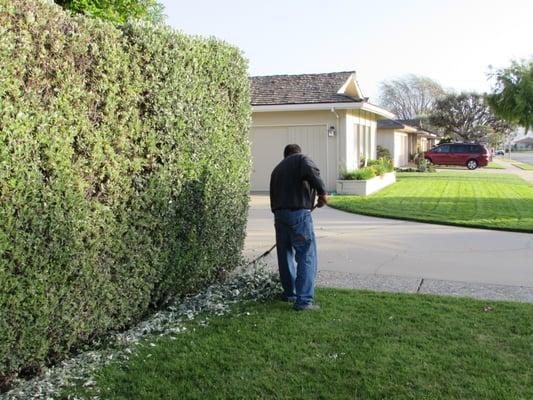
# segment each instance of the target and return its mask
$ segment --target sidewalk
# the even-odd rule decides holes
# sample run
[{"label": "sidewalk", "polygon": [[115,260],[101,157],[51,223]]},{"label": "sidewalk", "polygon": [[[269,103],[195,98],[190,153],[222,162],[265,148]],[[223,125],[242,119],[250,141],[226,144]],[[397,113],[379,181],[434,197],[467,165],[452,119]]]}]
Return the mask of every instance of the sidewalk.
[{"label": "sidewalk", "polygon": [[497,158],[494,158],[492,161],[506,168],[503,170],[492,170],[498,172],[504,172],[516,174],[529,183],[533,185],[533,170],[523,170],[511,164],[514,160],[509,160]]},{"label": "sidewalk", "polygon": [[473,298],[482,300],[515,301],[533,303],[533,287],[458,281],[387,275],[350,273],[346,272],[321,270],[317,275],[317,286],[350,289],[358,289],[390,292],[418,294],[430,294]]}]

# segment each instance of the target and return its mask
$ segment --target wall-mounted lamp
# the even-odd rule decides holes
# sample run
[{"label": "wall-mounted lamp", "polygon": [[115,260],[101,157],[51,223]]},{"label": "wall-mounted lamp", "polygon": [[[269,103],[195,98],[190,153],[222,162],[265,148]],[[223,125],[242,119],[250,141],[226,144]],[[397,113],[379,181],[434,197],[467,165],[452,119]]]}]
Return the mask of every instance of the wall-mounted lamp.
[{"label": "wall-mounted lamp", "polygon": [[336,134],[336,130],[334,126],[330,126],[328,129],[328,136],[330,137],[334,137]]}]

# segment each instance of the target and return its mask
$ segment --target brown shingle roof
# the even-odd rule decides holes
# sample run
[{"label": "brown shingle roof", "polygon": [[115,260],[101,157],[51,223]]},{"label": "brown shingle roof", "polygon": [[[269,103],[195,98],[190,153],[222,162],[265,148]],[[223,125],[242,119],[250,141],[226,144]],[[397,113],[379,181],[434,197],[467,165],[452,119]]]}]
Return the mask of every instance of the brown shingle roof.
[{"label": "brown shingle roof", "polygon": [[290,75],[259,76],[251,77],[252,99],[252,106],[267,105],[302,104],[325,103],[335,103],[358,102],[363,101],[363,99],[337,94],[339,90],[354,72],[352,70],[343,72],[316,74]]},{"label": "brown shingle roof", "polygon": [[417,118],[418,119],[400,119],[392,120],[390,119],[378,120],[377,125],[378,129],[402,129],[410,127],[430,133],[434,133],[424,127],[421,119]]},{"label": "brown shingle roof", "polygon": [[380,129],[401,129],[406,128],[406,125],[400,122],[400,120],[382,119],[384,120],[378,120],[377,123],[377,128]]},{"label": "brown shingle roof", "polygon": [[533,137],[527,136],[520,139],[514,141],[515,144],[533,144]]}]

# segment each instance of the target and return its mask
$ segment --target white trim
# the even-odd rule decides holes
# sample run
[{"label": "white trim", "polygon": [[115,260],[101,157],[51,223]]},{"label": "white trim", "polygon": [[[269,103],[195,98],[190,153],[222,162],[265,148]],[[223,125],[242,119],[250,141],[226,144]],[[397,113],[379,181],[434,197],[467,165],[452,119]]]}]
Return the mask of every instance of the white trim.
[{"label": "white trim", "polygon": [[435,138],[438,136],[436,135],[428,132],[418,131],[417,130],[417,134],[422,137],[429,138]]},{"label": "white trim", "polygon": [[344,94],[346,90],[353,78],[353,75],[355,74],[351,74],[350,76],[343,85],[338,91],[337,94]]},{"label": "white trim", "polygon": [[259,125],[253,124],[251,126],[252,128],[256,128],[254,127],[260,128],[267,127],[265,128],[272,127],[281,127],[302,126],[326,126],[328,129],[329,125],[323,122],[319,122],[319,123],[295,124],[257,124]]},{"label": "white trim", "polygon": [[356,79],[356,74],[354,71],[349,77],[343,85],[338,91],[337,94],[343,95],[347,95],[352,96],[351,94],[347,94],[347,90],[351,83],[355,86],[356,96],[353,97],[358,97],[362,98],[364,97],[362,93],[362,91]]},{"label": "white trim", "polygon": [[395,119],[396,117],[394,114],[382,108],[366,102],[349,102],[345,103],[325,103],[303,104],[293,104],[271,105],[266,105],[252,106],[252,112],[267,112],[302,111],[325,110],[330,110],[333,108],[337,110],[344,109],[358,109],[370,112],[382,117],[390,119]]},{"label": "white trim", "polygon": [[[420,134],[418,130],[419,129],[417,129],[413,127],[407,126],[403,128],[391,128],[396,132],[402,132],[407,134],[408,133],[413,133],[418,135]],[[384,130],[388,128],[380,128],[380,130]]]},{"label": "white trim", "polygon": [[396,115],[389,111],[378,106],[371,104],[372,103],[363,102],[361,107],[359,108],[363,110],[370,112],[387,119],[396,119]]}]

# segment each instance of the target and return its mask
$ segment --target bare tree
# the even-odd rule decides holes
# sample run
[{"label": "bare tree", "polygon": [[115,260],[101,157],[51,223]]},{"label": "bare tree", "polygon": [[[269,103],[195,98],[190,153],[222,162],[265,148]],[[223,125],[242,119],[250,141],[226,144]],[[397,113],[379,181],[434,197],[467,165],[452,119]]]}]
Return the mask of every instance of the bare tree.
[{"label": "bare tree", "polygon": [[411,74],[395,79],[383,81],[380,85],[379,104],[395,113],[401,119],[410,119],[426,117],[430,114],[437,100],[445,96],[446,92],[438,82],[426,77]]},{"label": "bare tree", "polygon": [[466,141],[483,141],[495,143],[504,141],[507,136],[512,132],[512,125],[495,116],[486,101],[483,95],[472,93],[462,93],[460,94],[450,94],[436,102],[434,109],[430,117],[430,122],[434,125],[443,129],[445,134],[450,136],[455,139],[460,139]]}]

